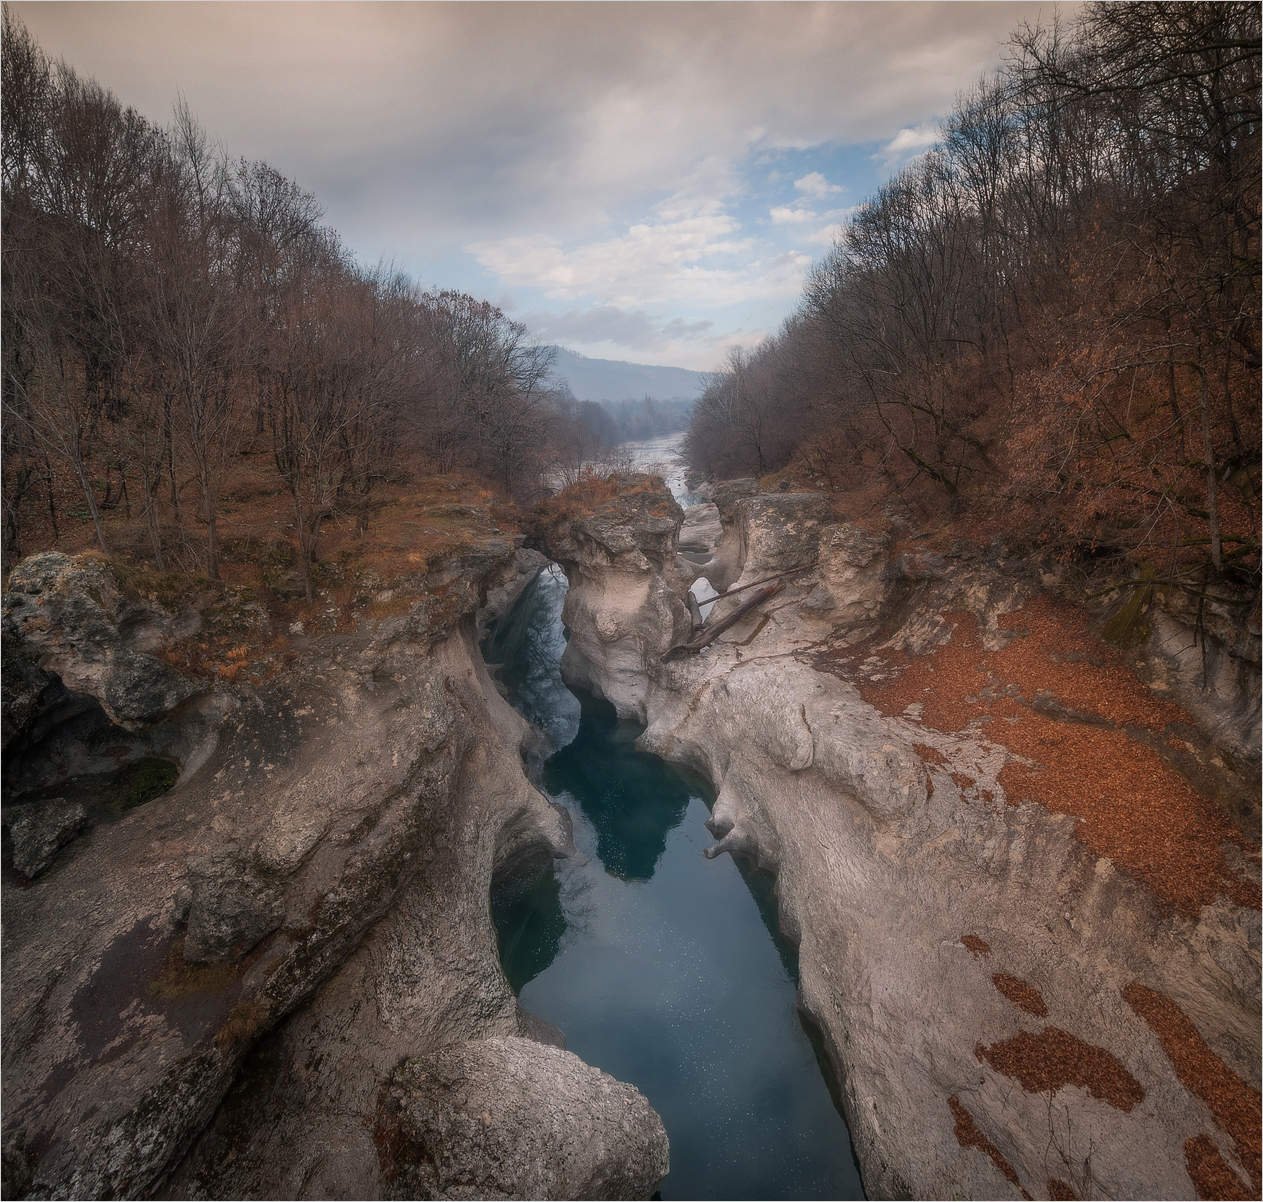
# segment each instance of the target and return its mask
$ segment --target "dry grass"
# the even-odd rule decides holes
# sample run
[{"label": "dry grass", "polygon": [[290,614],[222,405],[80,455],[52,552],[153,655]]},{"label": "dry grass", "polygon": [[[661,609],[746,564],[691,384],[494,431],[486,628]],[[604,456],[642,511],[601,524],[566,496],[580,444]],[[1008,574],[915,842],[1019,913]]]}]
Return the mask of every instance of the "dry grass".
[{"label": "dry grass", "polygon": [[996,973],[991,977],[995,988],[1015,1006],[1028,1013],[1040,1017],[1046,1016],[1048,1012],[1046,1004],[1039,990],[1021,979],[1002,973]]},{"label": "dry grass", "polygon": [[[152,563],[144,520],[117,507],[104,515],[106,534],[114,553],[109,558],[124,592],[175,612],[195,606],[207,619],[196,635],[167,646],[160,655],[181,671],[206,678],[259,683],[278,673],[293,657],[294,629],[309,633],[349,632],[362,620],[375,621],[407,611],[415,604],[425,573],[446,558],[485,539],[519,530],[518,512],[483,483],[465,474],[427,475],[419,463],[414,472],[377,485],[369,496],[352,498],[323,525],[314,572],[315,600],[306,602],[298,564],[291,498],[276,474],[269,452],[257,449],[239,457],[223,486],[219,528],[221,551],[220,581],[210,581],[203,573],[205,526],[198,522],[191,489],[183,498],[184,528],[164,530],[169,556],[177,566],[161,572]],[[92,523],[66,503],[59,538],[49,528],[25,530],[25,550],[46,549],[95,554]]]},{"label": "dry grass", "polygon": [[590,516],[601,512],[616,502],[620,505],[652,498],[648,511],[655,516],[672,517],[673,502],[662,477],[640,473],[603,476],[591,473],[535,506],[536,518],[544,524]]},{"label": "dry grass", "polygon": [[997,1168],[1020,1192],[1023,1198],[1029,1199],[1031,1195],[1022,1186],[1016,1171],[1012,1165],[991,1140],[986,1137],[978,1127],[973,1117],[955,1095],[948,1099],[948,1105],[954,1120],[954,1134],[959,1145],[963,1148],[975,1148],[985,1153]]},{"label": "dry grass", "polygon": [[990,954],[991,949],[989,943],[974,934],[965,934],[960,937],[960,941],[971,953],[975,958],[980,959]]},{"label": "dry grass", "polygon": [[1226,1162],[1215,1143],[1208,1135],[1200,1134],[1186,1141],[1184,1150],[1187,1170],[1201,1199],[1247,1200],[1258,1197],[1257,1192],[1252,1193],[1245,1184]]},{"label": "dry grass", "polygon": [[926,763],[942,766],[948,763],[947,757],[939,750],[926,744],[917,743],[912,746],[921,760]]}]

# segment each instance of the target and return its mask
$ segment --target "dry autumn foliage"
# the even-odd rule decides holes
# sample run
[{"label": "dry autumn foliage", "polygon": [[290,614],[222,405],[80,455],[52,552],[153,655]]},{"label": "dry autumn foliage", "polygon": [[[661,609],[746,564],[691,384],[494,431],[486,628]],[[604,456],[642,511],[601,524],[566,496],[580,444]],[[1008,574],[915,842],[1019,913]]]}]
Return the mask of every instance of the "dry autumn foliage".
[{"label": "dry autumn foliage", "polygon": [[874,481],[923,517],[954,516],[957,533],[1081,564],[1143,591],[1159,586],[1199,598],[1223,597],[1247,610],[1257,594],[1260,541],[1259,8],[1252,3],[1087,4],[1072,22],[1023,29],[1001,71],[961,99],[942,127],[941,140],[863,204],[808,282],[800,309],[777,334],[752,352],[735,354],[698,404],[688,446],[694,466],[723,477],[785,468],[808,481],[853,495],[856,513],[884,503],[871,495]]}]

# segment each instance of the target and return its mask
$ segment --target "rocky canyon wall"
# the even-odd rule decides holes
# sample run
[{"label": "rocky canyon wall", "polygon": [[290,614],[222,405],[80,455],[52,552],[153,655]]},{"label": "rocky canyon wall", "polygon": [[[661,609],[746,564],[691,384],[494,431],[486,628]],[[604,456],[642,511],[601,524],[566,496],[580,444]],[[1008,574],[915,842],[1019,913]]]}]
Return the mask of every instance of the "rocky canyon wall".
[{"label": "rocky canyon wall", "polygon": [[[13,569],[5,596],[6,825],[13,851],[4,876],[5,1196],[393,1197],[414,1196],[648,1196],[666,1171],[666,1135],[644,1097],[562,1050],[519,1008],[500,969],[488,901],[493,876],[524,859],[562,853],[568,838],[559,814],[523,777],[519,749],[525,726],[489,682],[474,640],[474,614],[487,596],[504,607],[539,564],[514,539],[492,533],[367,600],[355,627],[301,640],[251,683],[181,670],[172,648],[204,632],[210,617],[195,607],[178,613],[131,593],[100,558],[36,555]],[[120,814],[98,802],[102,766],[152,762],[156,756],[180,764],[175,787]]]},{"label": "rocky canyon wall", "polygon": [[[605,501],[595,512],[545,524],[536,541],[569,575],[567,674],[648,725],[640,745],[704,773],[714,785],[713,850],[744,854],[776,872],[781,925],[799,945],[802,1005],[824,1036],[870,1194],[891,1197],[1246,1197],[1259,1191],[1259,842],[1246,814],[1256,766],[1240,754],[1249,731],[1222,732],[1240,697],[1179,702],[1175,664],[1165,693],[1142,684],[1136,664],[1100,642],[1088,617],[1051,593],[1032,570],[956,548],[932,549],[899,524],[851,522],[818,493],[761,495],[750,481],[716,488],[715,502],[682,516],[668,496]],[[721,590],[803,567],[776,597],[699,654],[663,654],[688,631],[673,598],[699,570]],[[673,558],[667,527],[690,549],[687,560]],[[719,601],[712,622],[743,598]],[[1225,678],[1248,677],[1239,660]]]}]

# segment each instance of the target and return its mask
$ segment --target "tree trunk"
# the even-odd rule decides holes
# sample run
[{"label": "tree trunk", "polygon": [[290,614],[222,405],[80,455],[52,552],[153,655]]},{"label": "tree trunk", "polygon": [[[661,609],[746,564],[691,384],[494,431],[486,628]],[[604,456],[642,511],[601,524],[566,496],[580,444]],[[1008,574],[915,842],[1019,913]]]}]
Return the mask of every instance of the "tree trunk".
[{"label": "tree trunk", "polygon": [[75,472],[84,494],[93,523],[99,548],[105,554],[109,554],[109,547],[104,535],[99,509],[95,497],[91,481],[81,460],[77,456],[74,463]]},{"label": "tree trunk", "polygon": [[157,496],[161,483],[161,465],[158,465],[152,476],[146,483],[146,499],[145,516],[156,566],[159,571],[166,571],[165,558],[157,510]]},{"label": "tree trunk", "polygon": [[1204,369],[1199,368],[1201,418],[1206,468],[1206,502],[1208,514],[1211,560],[1216,572],[1222,572],[1223,565],[1222,538],[1218,510],[1218,489],[1217,468],[1213,445],[1209,409],[1209,390],[1207,376]]},{"label": "tree trunk", "polygon": [[216,581],[220,580],[219,565],[219,545],[217,523],[217,506],[213,488],[205,467],[203,467],[201,484],[204,515],[207,527],[207,574],[210,579]]}]

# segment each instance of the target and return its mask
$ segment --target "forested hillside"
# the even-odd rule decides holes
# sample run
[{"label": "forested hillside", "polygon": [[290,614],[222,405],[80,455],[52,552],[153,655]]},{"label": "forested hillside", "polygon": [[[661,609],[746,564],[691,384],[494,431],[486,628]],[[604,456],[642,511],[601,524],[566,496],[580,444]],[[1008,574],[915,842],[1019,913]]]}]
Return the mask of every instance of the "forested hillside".
[{"label": "forested hillside", "polygon": [[467,471],[509,495],[529,494],[555,465],[567,419],[547,375],[552,353],[493,305],[457,291],[426,291],[388,267],[360,267],[322,219],[317,200],[266,163],[236,159],[213,143],[184,104],[168,129],[157,128],[101,86],[46,56],[6,8],[3,49],[3,259],[4,549],[6,558],[55,545],[128,552],[157,566],[220,576],[225,506],[256,517],[270,506],[281,515],[273,525],[291,531],[307,593],[322,527],[336,515],[365,514],[377,489],[421,471]]},{"label": "forested hillside", "polygon": [[857,511],[872,512],[897,497],[922,516],[946,514],[960,531],[1074,559],[1086,557],[1204,594],[1213,582],[1249,593],[1258,577],[1260,496],[1259,7],[1249,3],[1092,5],[1074,22],[1019,30],[1004,68],[960,98],[933,149],[914,161],[858,210],[841,240],[812,273],[797,311],[777,334],[750,353],[735,353],[699,403],[688,441],[692,464],[718,477],[783,470],[855,496]]}]

